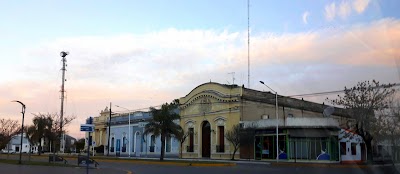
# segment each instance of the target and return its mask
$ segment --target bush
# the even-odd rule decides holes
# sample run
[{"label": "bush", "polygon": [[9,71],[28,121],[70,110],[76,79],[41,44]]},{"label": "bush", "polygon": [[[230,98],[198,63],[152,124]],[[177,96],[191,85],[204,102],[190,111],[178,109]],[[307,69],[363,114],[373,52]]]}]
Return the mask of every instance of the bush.
[{"label": "bush", "polygon": [[104,145],[101,145],[96,147],[93,149],[97,152],[95,153],[104,153]]}]

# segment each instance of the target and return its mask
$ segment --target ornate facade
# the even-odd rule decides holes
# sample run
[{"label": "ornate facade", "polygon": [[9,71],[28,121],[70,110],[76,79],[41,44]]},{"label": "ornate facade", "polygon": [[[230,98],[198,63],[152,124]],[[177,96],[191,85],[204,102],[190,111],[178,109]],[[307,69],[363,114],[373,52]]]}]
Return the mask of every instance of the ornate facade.
[{"label": "ornate facade", "polygon": [[[236,85],[225,85],[211,82],[200,85],[195,88],[187,95],[179,100],[180,104],[181,126],[189,135],[185,141],[183,147],[183,158],[200,158],[223,159],[231,158],[234,149],[232,144],[228,142],[225,136],[227,132],[231,130],[233,126],[239,124],[244,128],[252,125],[256,127],[253,145],[249,146],[242,146],[237,153],[235,158],[241,158],[261,160],[273,160],[277,158],[284,160],[321,160],[340,161],[338,136],[340,129],[340,125],[344,125],[350,119],[343,109],[335,108],[333,113],[329,115],[324,115],[323,112],[329,106],[325,105],[288,97],[278,96],[278,119],[276,119],[275,94],[249,89]],[[278,137],[278,142],[276,142],[276,125],[279,124]],[[276,153],[279,146],[278,154]]]}]

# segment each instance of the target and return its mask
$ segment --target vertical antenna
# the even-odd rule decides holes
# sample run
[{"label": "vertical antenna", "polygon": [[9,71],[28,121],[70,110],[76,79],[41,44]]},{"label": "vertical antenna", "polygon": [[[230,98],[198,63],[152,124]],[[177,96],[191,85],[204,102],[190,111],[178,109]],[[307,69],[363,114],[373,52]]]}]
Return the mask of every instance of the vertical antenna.
[{"label": "vertical antenna", "polygon": [[63,154],[64,152],[64,139],[63,128],[63,124],[64,106],[64,96],[65,90],[64,85],[66,80],[65,80],[66,62],[67,61],[65,57],[70,53],[62,51],[60,54],[60,55],[62,58],[63,65],[61,71],[62,69],[62,78],[61,93],[61,102],[60,119],[60,150]]},{"label": "vertical antenna", "polygon": [[227,74],[231,74],[232,76],[232,86],[234,84],[235,78],[235,72],[231,72]]},{"label": "vertical antenna", "polygon": [[250,50],[249,52],[250,47],[249,49],[250,43],[250,34],[249,30],[250,20],[250,14],[249,9],[250,11],[249,6],[250,0],[248,0],[247,3],[248,7],[247,5],[248,11],[248,25],[247,29],[248,35],[248,51],[247,49],[248,57],[248,88],[250,88]]}]

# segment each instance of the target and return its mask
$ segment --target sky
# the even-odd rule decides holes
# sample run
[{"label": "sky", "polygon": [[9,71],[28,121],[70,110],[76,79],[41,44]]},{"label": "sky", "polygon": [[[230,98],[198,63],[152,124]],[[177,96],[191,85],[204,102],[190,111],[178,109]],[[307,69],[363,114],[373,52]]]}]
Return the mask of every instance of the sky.
[{"label": "sky", "polygon": [[[184,96],[197,86],[211,81],[226,84],[236,84],[258,90],[270,90],[258,82],[262,80],[281,95],[306,94],[316,92],[341,90],[346,86],[353,86],[360,81],[376,79],[382,83],[400,83],[400,13],[397,9],[400,5],[399,0],[351,0],[319,1],[311,0],[297,1],[285,0],[279,1],[249,0],[249,14],[247,0],[193,1],[182,0],[126,1],[77,1],[6,1],[0,0],[0,118],[9,118],[21,121],[21,106],[10,101],[19,100],[27,104],[25,124],[32,124],[33,113],[60,113],[61,62],[60,51],[69,51],[67,58],[65,115],[78,117],[65,129],[74,137],[83,137],[85,133],[79,132],[79,126],[88,116],[98,116],[101,111],[112,102],[114,111],[125,112],[118,105],[132,110],[161,104]],[[248,83],[248,21],[250,34],[250,87]],[[304,98],[316,102],[325,102],[320,98]]]}]

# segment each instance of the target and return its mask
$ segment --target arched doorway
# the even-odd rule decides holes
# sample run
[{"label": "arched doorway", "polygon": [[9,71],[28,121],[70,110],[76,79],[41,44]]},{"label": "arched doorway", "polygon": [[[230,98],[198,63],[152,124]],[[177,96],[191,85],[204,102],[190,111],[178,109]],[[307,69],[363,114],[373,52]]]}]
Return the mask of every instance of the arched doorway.
[{"label": "arched doorway", "polygon": [[211,127],[209,122],[208,121],[204,121],[202,124],[202,157],[206,157],[209,158],[210,156],[210,138]]}]

